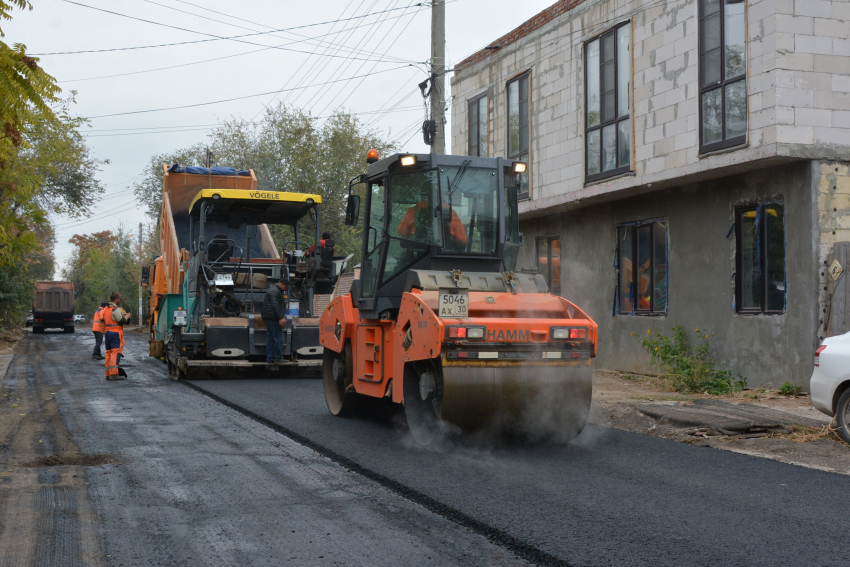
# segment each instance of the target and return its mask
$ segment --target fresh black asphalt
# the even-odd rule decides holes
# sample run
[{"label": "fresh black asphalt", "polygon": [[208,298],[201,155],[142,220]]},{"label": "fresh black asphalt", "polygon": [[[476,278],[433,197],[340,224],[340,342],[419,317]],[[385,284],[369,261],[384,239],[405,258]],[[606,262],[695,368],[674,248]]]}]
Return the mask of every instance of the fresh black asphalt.
[{"label": "fresh black asphalt", "polygon": [[[30,336],[24,341],[40,341],[41,349],[25,343],[24,353],[16,356],[4,382],[43,380],[55,392],[68,430],[83,452],[115,454],[117,464],[87,467],[85,477],[105,565],[521,565],[847,565],[847,504],[850,477],[712,449],[702,448],[592,425],[568,446],[526,446],[464,436],[427,450],[414,445],[400,414],[374,403],[354,417],[336,419],[327,412],[319,378],[171,381],[161,363],[146,357],[146,342],[141,335],[128,334],[128,381],[104,382],[102,364],[89,360],[91,334]],[[53,505],[37,505],[48,521],[60,521],[62,512]]]},{"label": "fresh black asphalt", "polygon": [[433,450],[416,447],[400,417],[376,405],[351,418],[335,418],[326,409],[320,379],[268,379],[240,380],[197,380],[192,385],[304,439],[316,447],[425,497],[511,538],[512,543],[525,542],[531,550],[530,555],[514,549],[530,559],[537,550],[556,563],[571,565],[806,565],[847,565],[846,496],[850,487],[850,477],[838,475],[743,455],[679,443],[592,425],[569,446],[522,446],[463,438]]}]

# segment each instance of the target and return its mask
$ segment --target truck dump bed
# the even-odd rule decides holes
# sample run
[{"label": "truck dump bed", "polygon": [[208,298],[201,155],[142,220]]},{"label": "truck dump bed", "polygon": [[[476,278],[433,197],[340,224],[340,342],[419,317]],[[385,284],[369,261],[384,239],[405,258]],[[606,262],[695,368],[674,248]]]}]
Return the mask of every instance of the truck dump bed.
[{"label": "truck dump bed", "polygon": [[33,313],[74,313],[74,290],[72,282],[60,281],[62,282],[54,282],[40,281],[35,284],[36,288],[33,294]]},{"label": "truck dump bed", "polygon": [[[190,258],[190,236],[189,206],[199,191],[206,189],[235,189],[249,191],[257,191],[257,180],[253,170],[248,171],[250,175],[219,175],[169,171],[169,165],[164,165],[164,187],[161,223],[161,246],[163,254],[163,266],[169,294],[181,294],[184,276],[183,263]],[[267,226],[261,225],[258,239],[251,239],[251,258],[280,258]],[[235,242],[243,250],[246,244],[246,236],[244,228],[229,228],[225,223],[206,223],[206,239],[223,236]]]}]

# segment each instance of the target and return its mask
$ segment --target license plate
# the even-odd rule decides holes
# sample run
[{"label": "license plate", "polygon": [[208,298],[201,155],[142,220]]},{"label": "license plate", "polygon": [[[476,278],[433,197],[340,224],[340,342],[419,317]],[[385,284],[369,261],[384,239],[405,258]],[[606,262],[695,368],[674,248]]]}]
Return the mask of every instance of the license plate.
[{"label": "license plate", "polygon": [[216,274],[214,281],[214,285],[219,286],[233,286],[233,274]]},{"label": "license plate", "polygon": [[469,302],[468,295],[468,291],[464,290],[441,290],[439,296],[439,311],[438,316],[441,318],[468,318],[468,308]]}]

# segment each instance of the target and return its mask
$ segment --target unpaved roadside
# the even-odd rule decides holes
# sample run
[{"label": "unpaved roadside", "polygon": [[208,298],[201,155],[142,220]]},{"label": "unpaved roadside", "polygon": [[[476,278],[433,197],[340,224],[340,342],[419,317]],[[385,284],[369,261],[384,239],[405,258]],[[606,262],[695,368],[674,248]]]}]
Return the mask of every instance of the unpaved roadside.
[{"label": "unpaved roadside", "polygon": [[813,408],[809,396],[788,397],[769,391],[750,390],[727,396],[689,395],[661,390],[652,384],[650,379],[639,378],[627,379],[617,372],[593,371],[593,407],[591,413],[591,421],[614,428],[696,445],[712,447],[827,471],[850,475],[850,447],[834,434],[819,434],[820,427],[793,428],[788,434],[740,436],[712,435],[710,431],[692,427],[679,427],[655,420],[639,411],[636,406],[648,404],[683,404],[702,399],[719,399],[735,404],[749,404],[770,409],[801,418],[804,423],[816,422],[827,429],[832,419]]}]

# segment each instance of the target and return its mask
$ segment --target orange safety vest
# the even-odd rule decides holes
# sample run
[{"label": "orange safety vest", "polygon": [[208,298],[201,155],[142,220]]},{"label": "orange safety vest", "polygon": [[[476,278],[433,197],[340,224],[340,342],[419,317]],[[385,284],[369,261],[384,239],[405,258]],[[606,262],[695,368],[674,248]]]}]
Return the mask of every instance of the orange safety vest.
[{"label": "orange safety vest", "polygon": [[93,318],[93,322],[92,331],[104,333],[105,331],[105,323],[104,319],[103,314],[105,308],[100,307],[96,312]]},{"label": "orange safety vest", "polygon": [[116,324],[112,316],[113,306],[108,306],[103,309],[103,317],[105,324],[105,332],[115,332],[119,334],[120,338],[121,349],[122,351],[125,343],[123,331],[123,325]]}]

